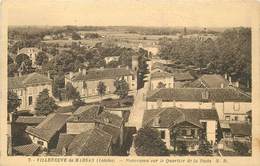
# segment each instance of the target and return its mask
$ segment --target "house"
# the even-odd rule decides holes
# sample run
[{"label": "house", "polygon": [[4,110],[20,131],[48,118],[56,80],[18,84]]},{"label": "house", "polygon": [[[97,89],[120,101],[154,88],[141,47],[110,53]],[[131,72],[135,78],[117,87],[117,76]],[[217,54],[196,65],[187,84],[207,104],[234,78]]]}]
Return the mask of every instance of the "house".
[{"label": "house", "polygon": [[77,109],[72,115],[67,122],[67,125],[66,134],[71,135],[77,135],[87,131],[91,129],[93,129],[97,128],[107,133],[112,136],[112,152],[115,153],[120,149],[123,143],[124,131],[124,119],[115,114],[111,113],[109,112],[111,111],[104,110],[104,108],[98,105],[85,105],[87,106],[82,106]]},{"label": "house", "polygon": [[166,88],[174,88],[174,76],[170,73],[162,71],[159,71],[151,73],[150,84],[150,89],[152,90],[163,87]]},{"label": "house", "polygon": [[38,154],[40,150],[40,146],[36,144],[32,143],[30,144],[17,146],[13,147],[13,151],[14,155],[32,156],[34,156],[38,155]]},{"label": "house", "polygon": [[101,69],[93,69],[87,70],[85,69],[81,70],[80,68],[79,72],[75,73],[70,72],[69,75],[65,75],[65,83],[66,85],[69,81],[76,88],[82,97],[95,96],[99,95],[98,94],[97,87],[100,81],[101,81],[105,84],[106,88],[106,94],[113,94],[116,89],[114,85],[114,82],[119,79],[123,79],[128,83],[130,92],[131,91],[133,91],[137,89],[137,80],[136,73],[129,69],[125,68],[103,68]]},{"label": "house", "polygon": [[17,55],[21,54],[25,54],[29,56],[29,57],[32,61],[32,65],[34,68],[37,54],[41,51],[41,49],[34,47],[30,47],[26,48],[18,49],[17,54]]},{"label": "house", "polygon": [[108,56],[104,58],[104,59],[106,63],[107,64],[113,61],[119,61],[120,56]]},{"label": "house", "polygon": [[234,122],[224,121],[220,121],[220,125],[223,136],[223,138],[228,139],[232,139],[234,141],[249,141],[251,140],[252,132],[252,127],[250,123],[246,122]]},{"label": "house", "polygon": [[222,76],[218,74],[205,74],[203,75],[194,81],[190,83],[189,82],[186,86],[188,87],[199,88],[225,88],[230,86],[231,85],[229,81]]},{"label": "house", "polygon": [[251,96],[236,89],[231,87],[232,88],[164,88],[151,91],[147,94],[146,100],[147,104],[146,105],[147,109],[152,109],[170,107],[174,106],[182,108],[199,109],[207,109],[216,108],[220,120],[237,121],[247,121],[247,111],[251,110]]},{"label": "house", "polygon": [[71,115],[64,114],[52,113],[53,114],[49,114],[44,121],[43,121],[38,125],[36,127],[28,126],[25,131],[29,136],[34,144],[40,145],[42,149],[47,150],[51,149],[56,148],[56,146],[59,134],[61,133],[65,133],[66,131],[66,123],[68,119]]},{"label": "house", "polygon": [[191,72],[185,71],[182,72],[178,71],[177,72],[173,72],[174,78],[174,87],[176,88],[180,88],[182,87],[186,84],[194,80],[195,78],[189,73]]},{"label": "house", "polygon": [[85,131],[77,135],[65,134],[60,135],[59,142],[56,150],[57,154],[72,156],[76,155],[77,156],[106,156],[111,155],[112,147],[112,136],[106,132],[98,128],[94,128]]},{"label": "house", "polygon": [[25,75],[21,75],[13,77],[9,77],[8,80],[8,90],[10,90],[16,93],[21,101],[21,105],[17,108],[19,110],[17,111],[28,110],[34,112],[34,110],[37,98],[40,92],[41,92],[45,89],[49,90],[49,95],[52,96],[52,80],[48,77],[41,74],[35,72],[30,74]]},{"label": "house", "polygon": [[217,133],[218,127],[218,115],[215,109],[190,109],[174,107],[169,107],[167,108],[161,108],[155,109],[145,110],[143,120],[143,126],[150,127],[156,129],[160,132],[161,139],[166,143],[167,148],[172,149],[176,144],[176,146],[180,143],[185,143],[188,147],[188,151],[194,151],[198,149],[198,144],[200,140],[204,138],[212,144],[218,141],[218,137]]}]

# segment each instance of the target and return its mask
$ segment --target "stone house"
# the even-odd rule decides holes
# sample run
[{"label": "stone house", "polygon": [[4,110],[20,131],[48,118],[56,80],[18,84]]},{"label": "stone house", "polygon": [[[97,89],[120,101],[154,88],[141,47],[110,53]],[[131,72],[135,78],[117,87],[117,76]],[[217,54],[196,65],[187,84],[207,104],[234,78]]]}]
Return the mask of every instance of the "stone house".
[{"label": "stone house", "polygon": [[65,85],[69,82],[75,87],[80,94],[81,97],[96,96],[98,95],[97,87],[100,81],[101,81],[105,84],[106,88],[106,94],[113,94],[116,89],[114,85],[114,82],[119,79],[123,79],[128,83],[130,92],[131,91],[133,91],[137,89],[137,78],[135,72],[129,69],[125,68],[105,68],[101,69],[94,69],[88,70],[84,69],[80,69],[79,72],[74,73],[70,72],[69,74],[65,76]]},{"label": "stone house", "polygon": [[168,149],[173,149],[174,146],[178,146],[179,143],[185,143],[188,151],[197,151],[199,142],[202,138],[208,141],[212,144],[219,141],[218,130],[219,123],[218,120],[218,115],[215,109],[187,109],[175,107],[169,107],[167,108],[161,108],[155,109],[145,110],[143,120],[143,126],[150,127],[156,129],[160,132],[161,139],[165,142]]},{"label": "stone house", "polygon": [[45,89],[49,90],[49,95],[52,96],[52,80],[48,77],[41,74],[35,72],[30,74],[25,75],[21,75],[13,77],[9,77],[8,80],[8,90],[10,90],[16,93],[21,101],[21,105],[18,107],[18,111],[27,110],[34,112],[36,101],[40,92],[41,92]]},{"label": "stone house", "polygon": [[162,71],[156,71],[158,72],[151,73],[150,84],[150,88],[151,90],[158,89],[158,87],[160,84],[164,85],[164,88],[174,88],[174,76],[170,73]]},{"label": "stone house", "polygon": [[229,88],[174,88],[165,88],[154,90],[147,94],[146,103],[147,109],[155,109],[159,108],[172,107],[174,106],[182,108],[195,109],[210,109],[215,108],[217,111],[220,120],[235,121],[247,121],[247,113],[251,108],[251,96],[236,89],[231,87]]}]

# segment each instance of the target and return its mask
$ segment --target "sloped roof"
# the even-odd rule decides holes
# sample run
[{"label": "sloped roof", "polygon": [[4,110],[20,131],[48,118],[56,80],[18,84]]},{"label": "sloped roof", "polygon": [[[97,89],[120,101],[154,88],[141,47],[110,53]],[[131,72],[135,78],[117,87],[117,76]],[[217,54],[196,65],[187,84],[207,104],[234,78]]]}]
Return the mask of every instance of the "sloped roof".
[{"label": "sloped roof", "polygon": [[173,75],[170,73],[162,71],[164,72],[162,72],[158,71],[151,74],[151,79],[161,78],[172,77],[173,79]]},{"label": "sloped roof", "polygon": [[14,150],[23,155],[31,156],[35,154],[37,151],[38,149],[39,151],[40,146],[36,144],[32,143],[33,144],[30,144],[18,146],[13,147]]},{"label": "sloped roof", "polygon": [[50,141],[55,134],[65,125],[67,120],[71,115],[63,114],[53,113],[49,115],[48,114],[47,118],[38,125],[35,127],[28,126],[26,129],[26,132],[30,134],[40,138],[47,141]]},{"label": "sloped roof", "polygon": [[[215,109],[186,109],[174,107],[169,107],[171,108],[162,108],[149,110],[145,110],[143,120],[143,126],[157,127],[168,128],[173,125],[176,125],[183,122],[188,122],[198,127],[202,128],[202,126],[200,122],[200,120],[218,120],[218,115]],[[153,121],[155,118],[159,118],[159,126],[154,126]]]},{"label": "sloped roof", "polygon": [[222,84],[224,88],[229,86],[229,81],[225,79],[225,78],[218,74],[205,74],[203,75],[199,78],[186,86],[190,87],[194,87],[201,88],[199,87],[210,88],[221,88],[221,84]]},{"label": "sloped roof", "polygon": [[229,101],[250,102],[251,102],[251,96],[248,95],[234,88],[206,88],[208,89],[202,88],[160,88],[162,89],[157,89],[148,93],[147,101],[158,101],[156,100],[160,99],[163,101],[206,101],[202,99],[202,95],[205,91],[209,93],[208,100],[206,100],[210,102],[213,101],[218,102]]},{"label": "sloped roof", "polygon": [[86,105],[88,106],[82,106],[77,109],[69,120],[69,122],[98,122],[104,124],[109,125],[120,128],[123,122],[123,119],[117,115],[113,114],[108,111],[103,109],[103,108],[98,105],[90,105],[92,106]]},{"label": "sloped roof", "polygon": [[90,80],[94,80],[111,79],[116,79],[118,77],[130,75],[133,75],[132,71],[128,69],[124,68],[104,68],[106,69],[102,69],[88,70],[85,75],[83,72],[80,72],[74,73],[74,75],[72,79],[74,81]]},{"label": "sloped roof", "polygon": [[108,155],[108,154],[112,139],[112,136],[104,131],[97,128],[94,128],[80,134],[76,136],[68,147],[68,155],[88,156],[103,156]]},{"label": "sloped roof", "polygon": [[68,134],[60,134],[59,136],[58,143],[56,149],[56,153],[61,155],[62,153],[62,149],[65,148],[67,149],[71,142],[72,142],[76,135]]},{"label": "sloped roof", "polygon": [[8,88],[11,89],[23,88],[29,85],[41,84],[50,83],[53,81],[49,78],[41,74],[35,72],[33,73],[32,73],[25,75],[18,77],[20,76],[13,77],[9,77],[8,80]]},{"label": "sloped roof", "polygon": [[44,116],[18,116],[18,118],[14,121],[17,123],[32,124],[38,124],[42,122],[46,117]]},{"label": "sloped roof", "polygon": [[235,136],[251,136],[251,132],[252,128],[251,124],[247,123],[231,123],[229,124],[231,131],[232,135]]},{"label": "sloped roof", "polygon": [[194,80],[194,77],[188,72],[175,72],[173,73],[174,77],[174,80],[177,81],[187,81]]}]

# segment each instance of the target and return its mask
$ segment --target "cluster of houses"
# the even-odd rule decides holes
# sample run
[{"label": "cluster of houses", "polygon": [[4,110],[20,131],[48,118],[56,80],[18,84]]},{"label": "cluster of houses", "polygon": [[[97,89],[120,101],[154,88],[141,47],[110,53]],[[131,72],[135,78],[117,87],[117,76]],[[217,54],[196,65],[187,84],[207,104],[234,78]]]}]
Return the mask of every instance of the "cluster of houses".
[{"label": "cluster of houses", "polygon": [[240,141],[244,141],[251,142],[251,96],[239,89],[239,82],[231,82],[231,78],[226,75],[223,76],[218,74],[205,74],[196,79],[187,71],[175,70],[171,69],[164,64],[156,61],[151,65],[150,89],[146,98],[146,109],[143,118],[143,126],[147,126],[156,129],[160,132],[161,138],[166,144],[167,148],[171,150],[175,149],[179,143],[185,143],[189,152],[198,150],[199,141],[203,140],[207,140],[212,146],[217,145],[222,148],[226,147],[227,142]]}]

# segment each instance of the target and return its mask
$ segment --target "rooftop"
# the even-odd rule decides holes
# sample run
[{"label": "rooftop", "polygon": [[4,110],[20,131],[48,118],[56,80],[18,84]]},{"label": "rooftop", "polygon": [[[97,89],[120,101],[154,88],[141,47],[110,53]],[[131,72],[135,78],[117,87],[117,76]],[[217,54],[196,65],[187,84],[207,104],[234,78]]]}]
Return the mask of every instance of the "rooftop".
[{"label": "rooftop", "polygon": [[25,75],[13,77],[9,77],[8,80],[8,88],[11,89],[25,88],[27,86],[41,84],[49,84],[53,81],[51,79],[46,76],[43,75],[35,72],[33,73],[32,73]]},{"label": "rooftop", "polygon": [[32,144],[22,145],[13,147],[13,150],[19,153],[20,154],[28,156],[36,155],[34,154],[39,150],[40,146],[33,143]]},{"label": "rooftop", "polygon": [[55,134],[65,125],[67,120],[71,115],[62,114],[54,113],[53,113],[49,115],[48,114],[47,118],[38,125],[35,127],[28,126],[26,129],[26,132],[37,137],[47,141],[50,141]]},{"label": "rooftop", "polygon": [[[152,101],[154,102],[158,100],[167,101],[206,101],[213,102],[211,101],[218,102],[229,101],[236,102],[234,101],[243,102],[251,102],[251,96],[248,95],[234,88],[207,88],[209,89],[201,88],[160,88],[162,89],[157,89],[148,93],[147,96],[147,101]],[[208,97],[206,100],[202,98],[202,94],[207,92],[208,93]]]},{"label": "rooftop", "polygon": [[235,136],[251,136],[251,132],[252,128],[251,124],[245,123],[231,123],[229,124],[231,131],[232,135]]},{"label": "rooftop", "polygon": [[199,78],[186,86],[191,87],[202,88],[200,87],[207,88],[221,88],[221,84],[222,85],[224,89],[224,87],[228,87],[229,85],[229,81],[225,79],[225,78],[218,74],[205,74],[203,75]]},{"label": "rooftop", "polygon": [[108,155],[108,154],[112,139],[112,136],[104,131],[97,128],[94,128],[80,134],[76,136],[75,137],[72,141],[70,145],[68,147],[68,155],[88,156],[103,156]]},{"label": "rooftop", "polygon": [[157,109],[145,110],[143,120],[143,126],[147,126],[154,127],[153,120],[158,117],[159,119],[159,126],[155,126],[158,127],[165,127],[167,128],[173,125],[175,125],[184,122],[188,122],[198,127],[202,128],[202,126],[200,122],[200,120],[214,120],[218,121],[218,115],[216,110],[214,109],[186,109],[174,107],[169,107],[171,108],[161,108]]},{"label": "rooftop", "polygon": [[[74,73],[74,74],[72,78],[73,81],[86,80],[94,80],[111,79],[115,79],[122,76],[133,75],[132,71],[128,69],[124,68],[106,68],[102,69],[94,69],[86,71],[86,74],[82,73],[84,72],[80,72]],[[67,75],[66,77],[68,77]]]},{"label": "rooftop", "polygon": [[162,71],[164,72],[162,72],[158,71],[151,74],[151,79],[155,79],[162,78],[170,77],[173,78],[173,75],[170,73]]},{"label": "rooftop", "polygon": [[18,116],[18,117],[15,121],[16,123],[31,124],[38,124],[42,122],[46,117],[47,116]]}]

